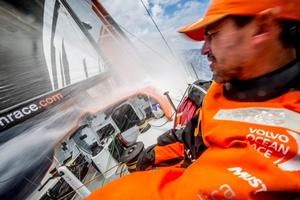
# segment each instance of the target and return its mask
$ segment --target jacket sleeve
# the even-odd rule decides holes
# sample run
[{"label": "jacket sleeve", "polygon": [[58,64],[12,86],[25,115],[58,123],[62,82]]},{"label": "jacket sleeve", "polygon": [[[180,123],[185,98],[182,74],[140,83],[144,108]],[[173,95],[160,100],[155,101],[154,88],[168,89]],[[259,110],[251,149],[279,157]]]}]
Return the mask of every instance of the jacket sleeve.
[{"label": "jacket sleeve", "polygon": [[155,146],[154,150],[155,156],[155,166],[169,166],[174,165],[182,161],[184,157],[184,147],[182,143],[178,142],[176,142],[163,146]]},{"label": "jacket sleeve", "polygon": [[133,173],[112,182],[93,192],[87,200],[103,199],[107,200],[124,199],[136,200],[145,199],[156,200],[167,199],[178,200],[187,199],[191,200],[230,199],[263,199],[267,200],[286,199],[300,191],[299,178],[299,172],[294,172],[294,176],[291,172],[284,172],[281,170],[269,160],[252,148],[249,144],[236,142],[234,145],[228,148],[223,148],[216,146],[211,146],[193,163],[187,168],[171,168]]},{"label": "jacket sleeve", "polygon": [[176,165],[182,167],[187,167],[205,151],[206,147],[203,142],[201,132],[195,135],[195,131],[196,127],[200,127],[198,114],[189,121],[184,129],[176,130],[172,129],[159,136],[157,140],[157,145],[148,148],[142,152],[138,159],[137,164],[137,170],[141,171],[155,167],[170,166]]},{"label": "jacket sleeve", "polygon": [[139,156],[137,163],[137,169],[138,171],[142,171],[153,168],[153,167],[170,166],[176,165],[182,161],[184,156],[184,149],[183,144],[179,141],[178,137],[181,137],[181,132],[175,133],[175,129],[171,129],[165,133],[160,136],[159,136],[157,144],[149,147],[142,152]]}]

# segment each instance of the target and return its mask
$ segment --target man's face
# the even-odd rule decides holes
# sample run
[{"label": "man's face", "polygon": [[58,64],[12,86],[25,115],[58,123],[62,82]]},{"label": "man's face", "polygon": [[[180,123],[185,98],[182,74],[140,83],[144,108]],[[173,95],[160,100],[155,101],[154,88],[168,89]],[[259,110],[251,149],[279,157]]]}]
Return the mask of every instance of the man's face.
[{"label": "man's face", "polygon": [[230,81],[234,78],[238,78],[243,77],[245,69],[249,66],[251,59],[251,46],[249,43],[251,39],[251,36],[247,27],[247,25],[242,28],[238,28],[232,18],[228,17],[206,27],[205,31],[206,33],[205,42],[201,51],[202,55],[207,55],[208,60],[211,62],[210,67],[213,73],[213,79],[217,82],[222,83]]}]

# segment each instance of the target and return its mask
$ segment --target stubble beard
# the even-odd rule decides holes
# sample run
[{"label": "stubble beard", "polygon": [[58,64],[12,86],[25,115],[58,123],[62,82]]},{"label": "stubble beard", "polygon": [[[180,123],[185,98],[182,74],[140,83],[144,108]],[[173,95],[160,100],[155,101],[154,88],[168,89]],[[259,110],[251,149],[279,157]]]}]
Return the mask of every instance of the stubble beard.
[{"label": "stubble beard", "polygon": [[218,83],[224,83],[229,82],[234,79],[239,79],[239,75],[242,69],[242,67],[240,66],[236,66],[236,67],[225,70],[217,70],[213,71],[213,80]]}]

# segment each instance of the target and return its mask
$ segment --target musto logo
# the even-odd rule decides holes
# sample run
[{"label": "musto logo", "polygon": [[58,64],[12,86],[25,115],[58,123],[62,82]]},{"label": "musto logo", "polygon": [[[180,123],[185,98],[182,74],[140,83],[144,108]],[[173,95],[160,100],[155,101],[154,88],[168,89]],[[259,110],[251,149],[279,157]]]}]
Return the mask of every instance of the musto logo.
[{"label": "musto logo", "polygon": [[29,105],[16,108],[15,110],[11,111],[0,116],[0,130],[10,127],[18,122],[25,120],[34,115],[38,113],[47,107],[63,99],[63,95],[60,93],[58,93],[40,100],[35,103],[30,103]]},{"label": "musto logo", "polygon": [[245,171],[240,167],[235,167],[231,168],[228,168],[227,170],[234,173],[232,174],[238,177],[244,181],[248,182],[248,183],[251,187],[255,188],[255,192],[254,193],[265,191],[267,191],[267,187],[266,186],[262,180],[252,175],[246,171]]},{"label": "musto logo", "polygon": [[[267,130],[254,128],[250,127],[249,132],[246,136],[247,140],[250,142],[251,146],[255,149],[265,157],[272,160],[274,164],[281,164],[286,162],[289,160],[299,156],[298,154],[299,148],[300,136],[296,133],[289,131],[284,130],[279,132],[275,132]],[[299,164],[300,167],[300,163]]]}]

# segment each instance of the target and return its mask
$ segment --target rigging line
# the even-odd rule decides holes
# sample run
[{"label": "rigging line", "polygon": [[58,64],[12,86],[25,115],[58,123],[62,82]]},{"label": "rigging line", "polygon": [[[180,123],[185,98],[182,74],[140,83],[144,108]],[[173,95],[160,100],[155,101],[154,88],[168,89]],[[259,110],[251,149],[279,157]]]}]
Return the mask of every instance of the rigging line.
[{"label": "rigging line", "polygon": [[197,80],[199,80],[199,78],[194,66],[192,62],[190,62],[192,68],[194,73],[196,76]]},{"label": "rigging line", "polygon": [[[179,61],[179,62],[183,67],[187,67],[181,59],[176,57],[175,53],[174,52],[171,48],[163,35],[158,26],[154,20],[150,12],[147,8],[143,1],[144,0],[140,0],[143,6],[147,12],[149,16],[154,24],[156,28],[160,34],[165,43],[174,59],[178,61]],[[187,79],[185,79],[185,82],[188,83]]]},{"label": "rigging line", "polygon": [[[82,185],[74,189],[66,194],[65,194],[61,197],[60,197],[56,200],[62,200],[68,196],[74,193],[83,187],[88,185],[90,183],[94,181],[96,181],[96,179],[104,175],[101,173],[98,175],[97,175],[91,179],[88,180],[83,183],[82,184]],[[103,173],[105,173],[112,169],[116,167],[119,167],[119,165],[116,165],[112,167],[105,172]]]},{"label": "rigging line", "polygon": [[24,175],[24,179],[29,183],[36,187],[38,187],[40,186],[29,179],[25,176]]},{"label": "rigging line", "polygon": [[164,36],[160,30],[158,26],[154,20],[150,12],[147,8],[143,1],[144,0],[140,0],[141,2],[148,14],[154,24],[156,28],[160,34],[166,45],[169,50],[174,58],[175,58],[176,61],[177,59],[177,58],[174,53],[173,51],[166,40]]},{"label": "rigging line", "polygon": [[121,29],[122,29],[129,34],[135,38],[140,42],[146,46],[148,48],[158,55],[169,64],[172,64],[171,61],[170,61],[164,57],[163,58],[162,54],[154,49],[145,42],[132,33],[127,30],[126,28],[119,24],[118,24]]}]

